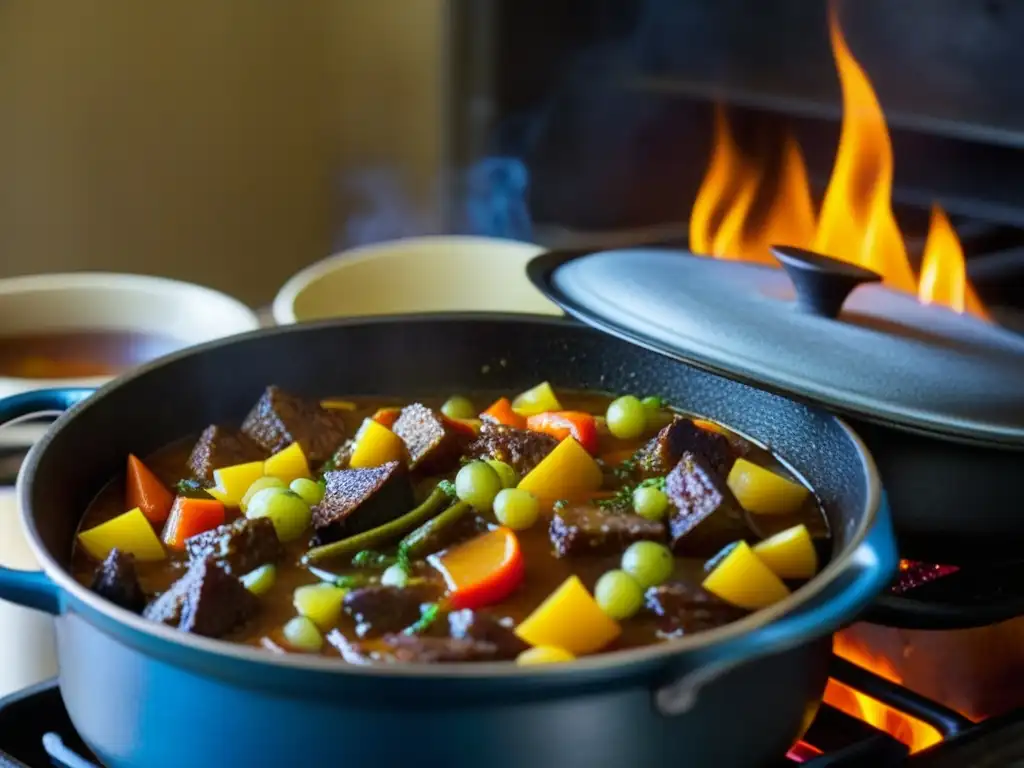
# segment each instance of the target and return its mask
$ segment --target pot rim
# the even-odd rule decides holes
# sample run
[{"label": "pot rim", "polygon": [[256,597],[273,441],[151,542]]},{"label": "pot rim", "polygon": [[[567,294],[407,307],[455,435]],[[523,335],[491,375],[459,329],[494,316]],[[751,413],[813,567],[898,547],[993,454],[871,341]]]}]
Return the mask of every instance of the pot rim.
[{"label": "pot rim", "polygon": [[139,642],[125,637],[134,633],[178,651],[186,649],[201,657],[201,662],[215,662],[218,658],[235,662],[335,675],[396,679],[550,679],[635,668],[733,639],[765,626],[813,600],[841,575],[845,562],[851,558],[873,528],[882,505],[882,488],[874,459],[858,435],[844,420],[830,413],[859,452],[868,496],[863,516],[844,550],[832,557],[824,569],[782,601],[720,627],[652,645],[582,657],[568,664],[536,665],[524,669],[511,662],[368,665],[345,664],[334,658],[296,654],[278,654],[256,647],[188,634],[149,620],[108,602],[77,581],[41,542],[31,507],[31,486],[40,457],[58,440],[65,426],[83,410],[87,410],[138,378],[192,355],[231,345],[242,340],[333,327],[411,323],[427,321],[459,323],[479,321],[538,324],[562,328],[568,325],[601,333],[573,320],[532,314],[475,312],[446,312],[332,319],[256,330],[180,350],[140,367],[111,382],[61,415],[44,437],[30,450],[16,484],[22,526],[29,546],[43,570],[60,591],[105,619],[129,644]]}]

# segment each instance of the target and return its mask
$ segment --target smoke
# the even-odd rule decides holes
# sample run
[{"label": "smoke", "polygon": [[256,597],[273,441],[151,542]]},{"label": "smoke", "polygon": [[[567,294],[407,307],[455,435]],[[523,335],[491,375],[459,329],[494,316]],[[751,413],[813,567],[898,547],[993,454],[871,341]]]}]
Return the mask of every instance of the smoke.
[{"label": "smoke", "polygon": [[399,171],[381,167],[361,169],[348,174],[343,180],[344,207],[351,211],[336,238],[335,248],[340,249],[400,238],[446,233],[475,235],[527,241],[531,239],[533,229],[527,202],[529,175],[526,165],[516,157],[492,155],[455,175],[451,190],[446,193],[439,182],[434,185],[435,204],[440,195],[449,194],[446,221],[438,221],[437,206],[427,206],[417,201],[407,188]]}]

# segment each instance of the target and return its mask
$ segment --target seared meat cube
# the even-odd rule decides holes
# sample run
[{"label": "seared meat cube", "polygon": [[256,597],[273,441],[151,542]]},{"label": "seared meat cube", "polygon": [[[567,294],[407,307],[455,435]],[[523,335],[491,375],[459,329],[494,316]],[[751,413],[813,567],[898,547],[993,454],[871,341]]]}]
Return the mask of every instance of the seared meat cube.
[{"label": "seared meat cube", "polygon": [[146,597],[139,582],[133,555],[115,548],[111,550],[107,557],[98,567],[94,575],[91,590],[113,603],[132,612],[140,613],[146,605]]},{"label": "seared meat cube", "polygon": [[498,658],[512,660],[531,646],[518,637],[512,628],[512,624],[507,625],[495,617],[468,609],[464,609],[448,614],[449,633],[452,638],[482,642],[495,646]]},{"label": "seared meat cube", "polygon": [[215,638],[222,637],[254,616],[259,608],[259,599],[243,586],[238,578],[228,573],[224,566],[212,560],[193,562],[186,573],[144,610],[144,617],[176,628],[182,631]]},{"label": "seared meat cube", "polygon": [[322,408],[318,402],[304,399],[287,393],[275,386],[269,386],[242,424],[242,432],[272,454],[295,442],[299,443],[306,457],[312,462],[320,462],[329,458],[344,441],[346,434],[344,419],[340,412]]},{"label": "seared meat cube", "polygon": [[417,622],[421,616],[421,606],[431,602],[439,596],[438,589],[429,585],[421,585],[406,587],[374,585],[351,590],[345,595],[343,603],[344,610],[354,619],[357,625],[356,630],[360,637],[399,631]]},{"label": "seared meat cube", "polygon": [[488,642],[465,639],[400,635],[387,635],[378,640],[351,642],[336,629],[327,635],[327,640],[336,647],[344,660],[352,664],[385,663],[436,663],[497,661],[503,658],[497,646]]},{"label": "seared meat cube", "polygon": [[324,477],[326,488],[324,498],[313,510],[312,523],[320,543],[327,543],[374,528],[410,511],[415,505],[412,487],[406,467],[402,462],[393,461],[372,469],[350,469],[325,472]]},{"label": "seared meat cube", "polygon": [[482,424],[478,438],[468,448],[468,454],[475,458],[486,458],[495,459],[511,465],[521,477],[530,471],[558,445],[558,441],[550,435],[486,421]]},{"label": "seared meat cube", "polygon": [[698,584],[683,582],[668,582],[649,588],[644,595],[646,608],[663,619],[662,631],[666,634],[675,635],[688,634],[721,626],[743,617],[749,612],[744,609],[731,605],[705,590]]},{"label": "seared meat cube", "polygon": [[245,435],[230,429],[216,425],[211,425],[206,428],[193,448],[188,461],[188,466],[194,477],[206,486],[214,485],[213,470],[225,467],[265,459],[268,454],[257,444]]},{"label": "seared meat cube", "polygon": [[222,564],[227,572],[236,575],[242,575],[264,564],[277,562],[283,556],[283,549],[278,539],[273,525],[269,518],[239,518],[234,521],[188,538],[185,543],[187,553],[192,561],[213,559]]},{"label": "seared meat cube", "polygon": [[593,505],[577,505],[559,511],[554,515],[548,532],[558,558],[574,555],[602,555],[620,553],[633,543],[642,540],[663,541],[666,537],[666,529],[663,523],[649,520],[636,514],[607,512]]},{"label": "seared meat cube", "polygon": [[472,438],[464,431],[450,425],[444,416],[421,404],[416,403],[403,407],[391,430],[402,438],[408,451],[410,469],[425,474],[441,474],[449,471],[455,467],[463,450]]},{"label": "seared meat cube", "polygon": [[670,512],[669,529],[673,549],[676,554],[699,557],[709,557],[726,545],[736,540],[750,538],[753,533],[745,511],[739,504],[721,476],[714,470],[710,461],[699,454],[686,452],[678,464],[666,477],[666,493],[675,510]]},{"label": "seared meat cube", "polygon": [[690,419],[678,415],[667,425],[638,452],[636,458],[637,468],[641,477],[665,476],[681,459],[684,452],[696,453],[706,459],[716,471],[724,477],[728,475],[735,458],[734,450],[731,442],[725,435],[698,427]]}]

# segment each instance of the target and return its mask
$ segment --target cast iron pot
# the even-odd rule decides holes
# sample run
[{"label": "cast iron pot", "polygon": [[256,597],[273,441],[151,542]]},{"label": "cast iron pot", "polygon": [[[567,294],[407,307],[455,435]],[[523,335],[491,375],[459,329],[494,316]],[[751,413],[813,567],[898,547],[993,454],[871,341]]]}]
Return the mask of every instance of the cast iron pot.
[{"label": "cast iron pot", "polygon": [[697,257],[682,250],[640,247],[606,251],[553,251],[534,258],[527,269],[536,287],[571,315],[606,332],[706,370],[822,408],[848,419],[875,457],[891,507],[901,555],[931,563],[964,563],[1020,558],[1024,518],[1019,512],[1017,479],[1024,465],[1024,402],[1017,384],[1024,373],[1024,343],[1017,335],[871,283],[880,277],[865,269],[797,248],[775,247],[773,251],[784,269]]},{"label": "cast iron pot", "polygon": [[[71,718],[89,746],[108,767],[341,765],[506,766],[758,766],[781,756],[809,723],[825,689],[832,632],[862,611],[893,577],[898,562],[890,520],[872,460],[855,434],[837,418],[750,387],[702,372],[565,320],[483,314],[366,319],[265,330],[171,355],[99,390],[34,392],[0,402],[0,420],[73,405],[29,455],[18,482],[25,529],[43,572],[0,571],[0,597],[55,614],[61,691]],[[662,394],[681,406],[723,422],[773,447],[810,482],[825,504],[834,536],[833,558],[820,575],[785,601],[731,625],[666,644],[529,670],[506,663],[375,668],[348,666],[336,659],[287,655],[187,635],[143,619],[103,600],[72,579],[67,569],[76,527],[87,504],[107,480],[122,470],[127,452],[144,454],[213,422],[240,420],[268,383],[315,396],[364,393],[390,395],[524,388],[546,378],[559,386]]]}]

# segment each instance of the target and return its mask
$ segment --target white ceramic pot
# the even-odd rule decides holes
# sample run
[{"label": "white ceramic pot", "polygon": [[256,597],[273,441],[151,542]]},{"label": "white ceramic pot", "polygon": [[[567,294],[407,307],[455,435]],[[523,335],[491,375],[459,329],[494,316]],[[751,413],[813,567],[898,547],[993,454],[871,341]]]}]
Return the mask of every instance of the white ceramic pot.
[{"label": "white ceramic pot", "polygon": [[[22,276],[0,280],[0,336],[61,332],[65,330],[89,331],[118,330],[152,334],[173,339],[183,347],[259,328],[257,314],[234,298],[205,287],[169,279],[140,275],[87,272]],[[65,386],[100,386],[110,377],[75,379],[31,379],[0,376],[0,397],[38,388]],[[28,426],[13,426],[0,432],[0,445],[28,443],[39,428]]]},{"label": "white ceramic pot", "polygon": [[525,274],[526,263],[544,249],[538,245],[510,240],[464,236],[429,236],[388,241],[344,251],[304,269],[291,278],[281,289],[275,299],[272,310],[275,322],[280,325],[339,316],[359,316],[414,312],[455,311],[496,311],[559,314],[560,310],[532,286]]},{"label": "white ceramic pot", "polygon": [[[126,330],[168,337],[183,347],[258,328],[257,314],[233,298],[208,288],[182,282],[149,276],[84,272],[27,276],[0,280],[0,335],[9,336],[75,331],[109,331]],[[52,617],[0,601],[0,696],[56,674]],[[17,503],[13,489],[0,487],[0,564],[8,567],[35,570],[38,566],[21,531]],[[97,386],[107,382],[108,376],[82,379],[26,379],[0,376],[0,397],[43,387]],[[0,430],[0,448],[18,448],[30,446],[47,427],[44,423],[13,425]]]}]

